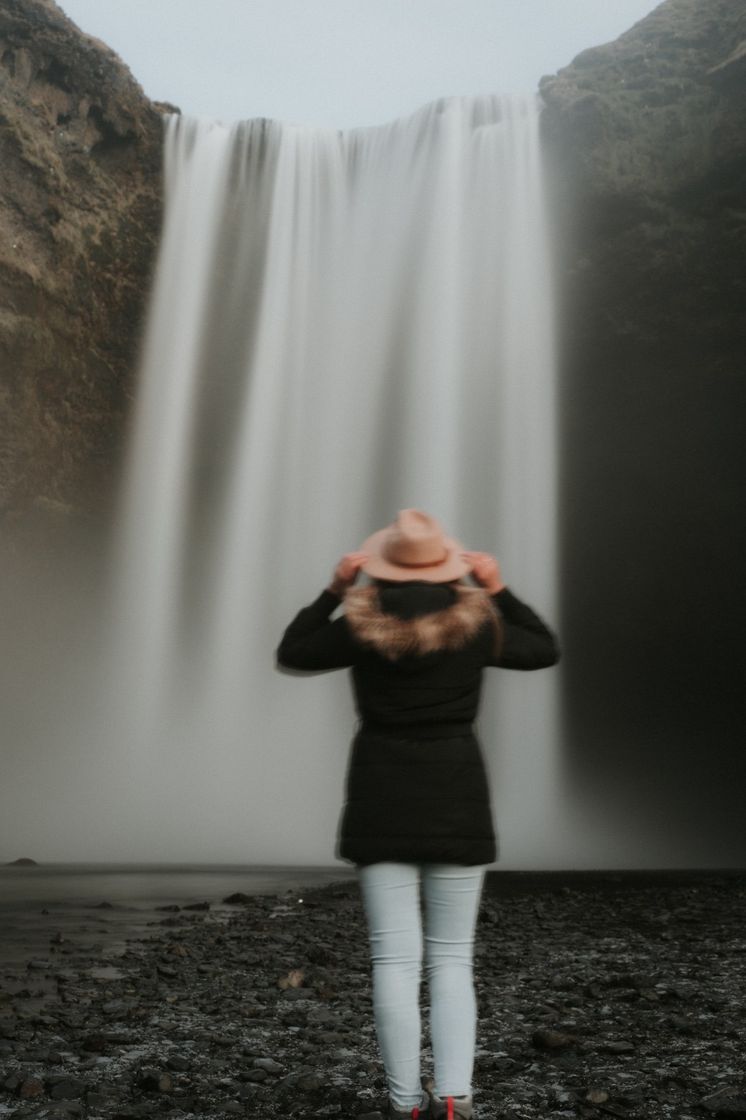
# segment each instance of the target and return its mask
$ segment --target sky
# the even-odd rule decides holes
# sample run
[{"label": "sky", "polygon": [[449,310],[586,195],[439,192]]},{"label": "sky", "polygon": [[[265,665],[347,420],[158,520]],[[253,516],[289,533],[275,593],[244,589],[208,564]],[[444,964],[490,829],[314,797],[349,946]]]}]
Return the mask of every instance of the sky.
[{"label": "sky", "polygon": [[152,100],[168,101],[184,113],[229,121],[263,116],[294,123],[345,128],[381,124],[405,115],[442,96],[531,92],[544,74],[555,73],[583,49],[613,40],[656,7],[654,0],[209,0],[61,0],[61,8],[84,32],[102,40],[119,54]]}]

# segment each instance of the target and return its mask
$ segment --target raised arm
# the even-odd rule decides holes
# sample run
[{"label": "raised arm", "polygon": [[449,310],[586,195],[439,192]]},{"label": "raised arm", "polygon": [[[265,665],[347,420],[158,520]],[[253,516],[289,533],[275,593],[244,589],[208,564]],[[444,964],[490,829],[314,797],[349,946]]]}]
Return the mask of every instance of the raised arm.
[{"label": "raised arm", "polygon": [[486,553],[468,552],[464,556],[470,561],[472,575],[491,595],[500,616],[501,628],[499,645],[486,663],[491,666],[523,670],[530,670],[548,667],[557,663],[560,658],[559,646],[555,635],[538,615],[509,590],[502,577],[498,563],[493,557]]},{"label": "raised arm", "polygon": [[277,666],[284,668],[313,672],[349,667],[354,663],[357,649],[343,618],[331,620],[331,615],[339,604],[346,588],[354,582],[360,567],[366,558],[364,554],[352,553],[347,555],[337,564],[331,584],[309,605],[301,609],[286,629],[276,652]]},{"label": "raised arm", "polygon": [[279,667],[314,672],[341,668],[351,665],[354,652],[348,629],[343,619],[331,620],[330,616],[340,603],[340,597],[327,588],[309,605],[301,609],[286,629],[276,652],[276,662]]},{"label": "raised arm", "polygon": [[555,635],[537,614],[505,586],[492,598],[498,608],[501,620],[500,643],[497,654],[487,663],[492,666],[522,670],[540,669],[556,664],[560,658],[559,646]]}]

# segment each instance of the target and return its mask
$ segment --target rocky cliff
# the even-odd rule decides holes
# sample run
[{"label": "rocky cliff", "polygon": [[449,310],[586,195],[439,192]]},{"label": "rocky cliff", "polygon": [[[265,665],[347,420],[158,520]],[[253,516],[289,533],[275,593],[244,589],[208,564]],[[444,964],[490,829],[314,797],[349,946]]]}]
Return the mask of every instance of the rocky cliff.
[{"label": "rocky cliff", "polygon": [[555,76],[542,79],[543,126],[557,230],[557,286],[561,312],[561,488],[563,636],[567,650],[564,679],[568,754],[609,813],[615,803],[632,805],[644,827],[646,806],[655,809],[658,832],[664,806],[667,829],[698,839],[724,863],[746,854],[738,794],[744,783],[742,652],[746,607],[740,576],[745,558],[746,454],[744,447],[746,324],[746,8],[745,0],[667,0],[615,42],[585,51]]},{"label": "rocky cliff", "polygon": [[571,327],[581,337],[598,333],[598,327],[618,336],[653,339],[662,337],[673,323],[701,330],[703,317],[732,312],[744,295],[739,283],[746,237],[746,218],[743,211],[746,170],[746,2],[742,0],[667,0],[615,42],[585,51],[556,76],[543,78],[539,86],[546,106],[543,116],[544,137],[552,168],[556,199],[571,230],[565,240],[561,288],[569,302],[591,277],[601,324],[583,318]]},{"label": "rocky cliff", "polygon": [[0,9],[0,514],[6,525],[34,510],[100,512],[111,500],[143,309],[160,221],[161,123],[159,108],[150,104],[124,64],[105,45],[83,34],[51,0],[4,0]]}]

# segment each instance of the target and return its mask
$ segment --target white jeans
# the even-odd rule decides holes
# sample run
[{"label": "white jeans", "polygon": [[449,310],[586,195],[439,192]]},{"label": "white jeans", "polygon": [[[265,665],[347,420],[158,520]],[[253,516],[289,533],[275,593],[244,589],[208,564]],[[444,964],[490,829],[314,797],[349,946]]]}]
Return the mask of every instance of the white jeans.
[{"label": "white jeans", "polygon": [[423,926],[420,909],[420,883],[424,902],[424,935],[425,967],[430,993],[430,1022],[436,1094],[440,1097],[470,1095],[476,1036],[476,1004],[472,974],[474,933],[485,868],[450,864],[409,864],[390,862],[358,867],[358,872],[368,924],[373,970],[373,1004],[376,1029],[392,1103],[403,1111],[421,1104],[420,1057],[421,1033],[419,995],[423,949]]}]

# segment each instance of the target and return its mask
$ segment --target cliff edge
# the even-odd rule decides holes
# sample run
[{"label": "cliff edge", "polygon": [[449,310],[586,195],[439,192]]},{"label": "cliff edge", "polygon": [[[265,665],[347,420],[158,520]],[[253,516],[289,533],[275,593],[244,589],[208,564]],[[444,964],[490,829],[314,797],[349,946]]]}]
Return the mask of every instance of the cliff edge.
[{"label": "cliff edge", "polygon": [[12,522],[34,510],[89,513],[104,509],[112,496],[135,354],[161,216],[161,121],[158,107],[150,103],[122,61],[102,43],[82,33],[52,0],[4,0],[0,13],[0,517]]}]

